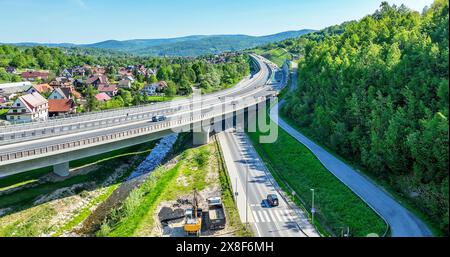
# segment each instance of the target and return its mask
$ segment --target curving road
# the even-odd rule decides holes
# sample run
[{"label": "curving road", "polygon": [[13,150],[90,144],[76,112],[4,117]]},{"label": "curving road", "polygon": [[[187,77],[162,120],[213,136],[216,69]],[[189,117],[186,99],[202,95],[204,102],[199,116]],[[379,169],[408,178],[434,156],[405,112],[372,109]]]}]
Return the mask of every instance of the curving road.
[{"label": "curving road", "polygon": [[[270,110],[270,116],[272,120],[277,121],[279,126],[299,142],[306,146],[319,160],[325,167],[343,183],[348,187],[364,201],[388,223],[390,227],[392,236],[397,237],[428,237],[433,236],[429,228],[419,219],[396,201],[388,194],[377,186],[371,181],[312,141],[299,132],[283,120],[281,117],[275,118],[279,112],[279,106],[283,105],[284,99]],[[296,76],[295,71],[293,76]]]}]

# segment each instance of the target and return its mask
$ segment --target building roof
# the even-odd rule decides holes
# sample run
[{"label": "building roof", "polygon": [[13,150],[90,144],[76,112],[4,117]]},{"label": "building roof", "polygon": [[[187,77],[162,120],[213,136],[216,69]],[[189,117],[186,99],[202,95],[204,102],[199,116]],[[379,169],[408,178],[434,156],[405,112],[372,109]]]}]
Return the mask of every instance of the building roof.
[{"label": "building roof", "polygon": [[42,105],[48,103],[47,99],[46,99],[38,93],[36,92],[32,92],[34,93],[24,95],[18,98],[21,100],[21,101],[28,105],[29,108],[31,109]]},{"label": "building roof", "polygon": [[95,98],[99,101],[107,101],[111,100],[111,97],[105,93],[100,93],[96,95]]},{"label": "building roof", "polygon": [[67,99],[71,98],[70,97],[71,90],[69,89],[71,88],[58,88],[60,87],[56,88],[55,87],[54,91],[58,92],[61,96]]},{"label": "building roof", "polygon": [[69,112],[74,106],[75,105],[73,100],[71,99],[50,99],[48,100],[49,108],[48,112]]},{"label": "building roof", "polygon": [[103,92],[113,92],[118,90],[118,87],[115,85],[103,84],[99,84],[98,87],[98,91]]},{"label": "building roof", "polygon": [[161,81],[157,82],[151,85],[154,85],[156,88],[161,90],[168,87],[168,85],[166,81]]},{"label": "building roof", "polygon": [[43,77],[47,77],[49,76],[49,72],[43,71],[28,71],[24,72],[20,75],[24,78],[32,78]]},{"label": "building roof", "polygon": [[53,88],[48,84],[38,84],[36,85],[32,85],[32,86],[37,92],[42,93],[49,92],[53,91]]},{"label": "building roof", "polygon": [[10,95],[15,93],[24,92],[28,90],[32,85],[31,83],[27,81],[28,82],[24,82],[10,83],[0,84],[0,94],[5,95]]},{"label": "building roof", "polygon": [[91,84],[98,80],[99,80],[100,84],[107,84],[108,82],[108,80],[106,76],[104,75],[92,75],[86,80],[86,84]]}]

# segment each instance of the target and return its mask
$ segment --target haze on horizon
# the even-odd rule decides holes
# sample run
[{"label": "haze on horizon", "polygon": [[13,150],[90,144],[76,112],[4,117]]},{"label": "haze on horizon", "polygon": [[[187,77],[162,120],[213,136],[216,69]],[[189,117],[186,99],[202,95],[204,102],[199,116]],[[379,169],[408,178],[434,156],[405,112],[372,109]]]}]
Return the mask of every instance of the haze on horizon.
[{"label": "haze on horizon", "polygon": [[[270,0],[248,0],[244,1],[234,0],[221,1],[199,0],[182,1],[184,0],[154,1],[137,0],[127,3],[117,0],[63,0],[59,1],[45,0],[40,1],[26,0],[0,0],[0,9],[3,10],[0,20],[1,33],[0,42],[7,43],[29,42],[46,43],[65,43],[86,44],[109,40],[151,39],[156,38],[169,38],[194,35],[243,34],[255,36],[266,35],[292,30],[309,29],[320,29],[350,20],[356,20],[374,12],[383,0],[344,0],[340,1],[328,0],[309,1],[305,0],[286,0],[281,3]],[[421,12],[425,6],[432,4],[433,0],[388,0],[389,3],[399,5],[404,4],[410,8]]]}]

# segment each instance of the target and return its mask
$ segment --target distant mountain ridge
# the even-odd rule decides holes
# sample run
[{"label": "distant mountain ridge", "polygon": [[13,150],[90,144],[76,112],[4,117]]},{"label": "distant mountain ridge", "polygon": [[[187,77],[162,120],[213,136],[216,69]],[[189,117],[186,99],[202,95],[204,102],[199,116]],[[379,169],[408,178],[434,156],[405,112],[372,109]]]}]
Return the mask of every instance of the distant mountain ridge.
[{"label": "distant mountain ridge", "polygon": [[12,44],[19,46],[43,46],[67,48],[90,48],[110,50],[131,54],[146,56],[195,56],[207,54],[216,54],[227,51],[237,51],[291,38],[295,38],[308,33],[315,32],[315,30],[305,29],[296,31],[288,31],[266,36],[230,35],[196,35],[176,38],[156,39],[138,39],[121,41],[115,40],[109,40],[91,44],[54,43],[45,43],[47,44],[28,42]]}]

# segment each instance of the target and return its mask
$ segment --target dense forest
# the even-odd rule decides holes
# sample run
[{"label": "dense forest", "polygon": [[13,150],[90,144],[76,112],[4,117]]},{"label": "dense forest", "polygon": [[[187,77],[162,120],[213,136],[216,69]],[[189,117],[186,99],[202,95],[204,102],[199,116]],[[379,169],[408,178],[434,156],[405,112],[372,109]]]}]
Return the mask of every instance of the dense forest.
[{"label": "dense forest", "polygon": [[379,179],[388,183],[396,190],[408,198],[448,235],[449,209],[449,174],[448,170],[449,152],[448,112],[449,98],[449,43],[448,39],[449,3],[445,0],[436,0],[432,6],[419,13],[402,6],[392,6],[384,2],[379,10],[357,22],[351,22],[344,25],[342,30],[333,35],[317,36],[302,39],[304,52],[299,64],[299,83],[297,91],[290,95],[282,111],[299,125],[308,134],[327,147],[371,173]]}]

